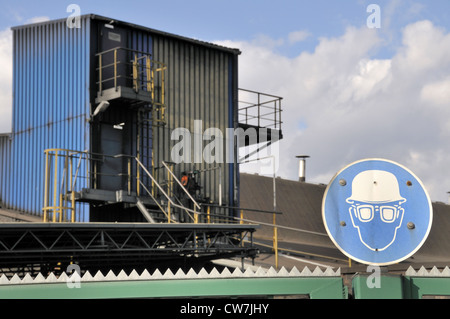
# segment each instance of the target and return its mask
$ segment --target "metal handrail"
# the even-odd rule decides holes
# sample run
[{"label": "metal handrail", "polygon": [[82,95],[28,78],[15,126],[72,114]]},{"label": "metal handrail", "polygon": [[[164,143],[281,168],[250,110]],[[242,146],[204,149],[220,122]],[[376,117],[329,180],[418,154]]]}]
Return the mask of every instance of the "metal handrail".
[{"label": "metal handrail", "polygon": [[[74,182],[72,182],[72,159],[75,158],[73,151],[66,149],[48,149],[44,151],[45,157],[45,178],[44,195],[43,218],[43,222],[50,221],[50,214],[53,214],[52,221],[56,223],[58,215],[58,222],[66,221],[68,217],[67,212],[71,212],[70,217],[71,222],[75,222],[75,213],[73,199],[70,205],[66,194],[73,191]],[[64,164],[61,171],[58,165],[58,161],[61,156],[64,160]],[[55,163],[52,170],[51,168],[52,164],[51,158],[55,157]],[[58,176],[60,176],[61,180],[58,180]],[[51,187],[53,189],[50,193]]]},{"label": "metal handrail", "polygon": [[[197,223],[200,216],[212,217],[208,207],[208,214],[202,210],[209,205],[205,203],[199,203],[181,182],[180,180],[170,168],[168,162],[163,162],[159,168],[168,172],[168,178],[177,183],[192,205],[183,203],[160,183],[155,178],[137,156],[124,154],[110,155],[92,152],[87,150],[81,151],[54,148],[45,150],[45,189],[43,210],[44,214],[44,221],[60,221],[67,220],[75,222],[76,216],[76,194],[85,187],[97,189],[97,179],[101,176],[128,176],[127,181],[128,194],[130,196],[133,180],[147,192],[171,223],[170,207],[179,209],[186,213],[187,217]],[[103,173],[97,169],[99,163],[103,162],[108,158],[125,158],[128,162],[127,171],[120,171],[109,174]],[[153,193],[148,190],[148,185],[141,180],[145,173],[153,185],[153,190],[157,190],[168,206],[162,205]],[[132,169],[131,161],[136,161],[136,167]],[[207,169],[220,169],[220,166]],[[136,175],[131,172],[136,169]]]},{"label": "metal handrail", "polygon": [[[135,156],[123,155],[108,155],[84,151],[80,151],[58,148],[53,148],[44,150],[45,158],[45,172],[43,216],[44,222],[49,221],[53,222],[66,220],[70,216],[66,213],[71,213],[70,221],[75,223],[75,194],[80,178],[85,178],[88,186],[89,180],[94,181],[94,188],[96,188],[95,181],[99,175],[117,176],[114,174],[102,174],[96,171],[96,163],[102,161],[105,157],[114,158],[119,156],[126,157],[130,160]],[[80,175],[82,162],[86,163],[86,169],[85,176]],[[131,172],[129,171],[129,184],[131,181]],[[94,168],[89,167],[93,162]],[[52,213],[54,218],[49,219]],[[68,195],[72,197],[70,202]],[[57,214],[60,217],[56,218]]]},{"label": "metal handrail", "polygon": [[[253,95],[253,99],[256,99],[256,102],[250,102],[239,99],[238,115],[242,117],[242,121],[244,121],[244,124],[253,125],[250,123],[255,123],[259,127],[265,127],[267,128],[272,127],[281,130],[281,124],[283,123],[281,120],[281,103],[282,97],[240,88],[239,91],[249,93]],[[262,113],[262,109],[268,109],[273,111],[266,113]],[[268,123],[267,125],[261,126],[261,122]],[[268,115],[274,115],[270,118],[264,117]],[[253,113],[255,114],[249,114],[249,111]],[[269,98],[269,100],[262,100]],[[245,106],[240,106],[243,104]]]},{"label": "metal handrail", "polygon": [[76,171],[75,173],[73,182],[71,186],[71,191],[73,192],[75,188],[78,176],[79,169],[81,165],[81,163],[82,157],[84,153],[87,153],[87,151],[83,152],[81,152],[79,157],[77,166]]},{"label": "metal handrail", "polygon": [[170,218],[170,217],[166,211],[164,209],[158,202],[156,199],[147,188],[142,181],[139,180],[139,182],[144,189],[150,196],[156,204],[158,207],[164,214],[167,218],[169,222],[173,222],[177,223],[177,222]]},{"label": "metal handrail", "polygon": [[[196,211],[189,208],[187,208],[181,205],[176,204],[168,195],[146,168],[142,163],[136,156],[135,159],[138,164],[148,176],[161,192],[164,196],[170,203],[173,206],[184,210],[193,213],[198,216],[200,213]],[[192,216],[188,214],[192,220],[193,218],[194,222],[196,219],[192,217]]]},{"label": "metal handrail", "polygon": [[171,175],[179,185],[182,189],[188,196],[196,207],[199,209],[201,209],[200,205],[199,205],[191,195],[182,184],[178,179],[173,173],[164,161],[162,161],[163,166],[164,166]]},{"label": "metal handrail", "polygon": [[[167,200],[171,206],[184,210],[191,220],[197,223],[198,217],[201,213],[201,206],[187,193],[194,204],[194,209],[188,208],[176,202],[171,198],[138,158],[134,156],[125,154],[109,155],[84,151],[78,151],[66,149],[46,149],[44,153],[46,158],[45,167],[45,189],[43,211],[43,218],[44,222],[49,221],[53,222],[66,220],[67,213],[71,212],[70,221],[75,222],[75,193],[77,189],[84,186],[79,186],[79,178],[85,178],[96,188],[96,180],[99,175],[118,176],[128,176],[128,192],[130,192],[132,179],[136,178],[139,185],[143,187],[168,219],[171,222],[170,214],[160,204],[138,176],[133,177],[131,171],[130,165],[128,165],[128,172],[119,172],[116,174],[102,174],[96,170],[96,163],[101,162],[106,158],[117,158],[121,157],[126,158],[129,162],[135,159],[138,165],[137,172],[141,168],[148,176]],[[83,161],[86,166],[86,176],[81,176],[82,166]],[[179,180],[169,171],[178,183],[182,186]],[[161,168],[168,168],[165,162]],[[67,197],[71,193],[71,200]]]},{"label": "metal handrail", "polygon": [[[133,88],[138,91],[141,88],[146,88],[146,91],[152,93],[152,97],[154,100],[155,78],[154,72],[161,73],[161,104],[164,105],[164,88],[165,84],[164,73],[167,67],[164,63],[150,59],[151,54],[147,52],[121,47],[117,47],[100,52],[95,55],[99,60],[99,65],[96,69],[100,78],[96,83],[99,87],[99,92],[103,92],[103,84],[108,81],[114,81],[114,88],[117,88],[117,78],[124,78],[133,81]],[[118,61],[118,57],[117,54],[119,50],[122,51],[126,51],[134,54],[133,59],[129,61]],[[118,74],[117,67],[120,64],[130,65],[130,70],[129,75]],[[114,55],[113,63],[105,65],[103,63],[104,54],[113,53]],[[106,79],[103,78],[103,71],[108,68],[113,68],[113,76]],[[138,75],[146,75],[146,79],[142,76]]]},{"label": "metal handrail", "polygon": [[117,50],[123,50],[137,53],[145,55],[152,55],[149,52],[141,51],[127,48],[123,47],[115,47],[95,54],[95,56],[99,56],[106,53],[113,52]]}]

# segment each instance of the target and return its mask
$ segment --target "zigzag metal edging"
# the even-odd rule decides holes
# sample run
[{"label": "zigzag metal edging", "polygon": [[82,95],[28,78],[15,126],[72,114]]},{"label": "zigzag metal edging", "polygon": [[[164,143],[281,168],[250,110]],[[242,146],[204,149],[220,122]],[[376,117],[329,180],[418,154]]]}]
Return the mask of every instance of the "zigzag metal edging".
[{"label": "zigzag metal edging", "polygon": [[410,266],[405,273],[405,276],[418,277],[450,277],[450,270],[449,266],[447,266],[441,271],[435,266],[430,270],[429,271],[423,266],[417,271],[411,266]]},{"label": "zigzag metal edging", "polygon": [[70,275],[63,272],[59,277],[52,273],[45,277],[40,273],[34,278],[29,274],[27,274],[21,279],[16,273],[9,279],[4,275],[0,275],[0,285],[27,284],[40,284],[73,282],[77,280],[81,282],[129,281],[144,280],[172,280],[203,279],[221,279],[244,278],[273,278],[316,277],[338,277],[341,275],[340,268],[335,271],[329,267],[323,271],[317,266],[312,272],[307,266],[300,272],[295,266],[289,271],[283,267],[277,271],[272,266],[269,270],[259,267],[255,272],[249,268],[244,271],[237,268],[231,272],[227,267],[220,273],[215,267],[208,273],[203,267],[197,274],[192,268],[185,274],[181,268],[174,273],[169,269],[162,274],[158,269],[151,275],[146,269],[139,275],[134,269],[128,276],[123,269],[116,276],[111,270],[104,276],[99,270],[93,277],[88,271],[80,278],[76,272]]}]

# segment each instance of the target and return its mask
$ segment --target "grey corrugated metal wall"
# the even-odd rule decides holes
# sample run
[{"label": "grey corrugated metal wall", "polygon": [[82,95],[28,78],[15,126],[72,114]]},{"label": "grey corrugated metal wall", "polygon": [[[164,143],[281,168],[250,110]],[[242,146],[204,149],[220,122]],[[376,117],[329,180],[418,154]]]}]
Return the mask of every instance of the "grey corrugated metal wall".
[{"label": "grey corrugated metal wall", "polygon": [[[4,172],[7,176],[2,176],[2,200],[7,207],[40,216],[43,206],[44,190],[44,150],[50,148],[63,148],[79,150],[89,149],[88,122],[90,112],[89,95],[90,19],[82,18],[80,28],[67,28],[65,19],[44,23],[13,28],[13,126],[11,152],[11,166]],[[83,212],[78,215],[83,219]]]},{"label": "grey corrugated metal wall", "polygon": [[[153,35],[153,59],[167,63],[167,75],[166,80],[167,100],[167,125],[155,132],[154,142],[157,150],[154,163],[171,160],[171,149],[179,140],[171,140],[171,131],[177,128],[187,128],[191,133],[191,164],[180,164],[175,166],[175,171],[179,177],[181,172],[195,169],[200,170],[209,169],[220,166],[222,170],[222,184],[223,204],[233,205],[233,195],[229,185],[234,183],[230,166],[226,162],[226,129],[233,126],[232,111],[234,107],[233,96],[234,87],[232,81],[233,63],[234,57],[238,52],[228,52],[207,46],[202,46],[175,38]],[[223,134],[223,163],[206,163],[203,158],[200,164],[194,162],[194,120],[202,120],[202,132],[209,128],[218,128]],[[200,174],[200,183],[206,196],[217,203],[219,199],[219,169],[214,169]],[[202,149],[212,141],[204,140]]]}]

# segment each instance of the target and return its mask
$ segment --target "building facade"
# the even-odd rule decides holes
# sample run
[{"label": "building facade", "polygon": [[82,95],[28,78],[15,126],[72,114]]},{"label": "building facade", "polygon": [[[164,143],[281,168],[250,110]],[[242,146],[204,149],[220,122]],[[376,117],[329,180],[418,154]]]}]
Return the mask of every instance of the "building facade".
[{"label": "building facade", "polygon": [[[226,142],[225,131],[238,127],[238,50],[190,39],[96,15],[80,16],[79,26],[68,25],[65,19],[14,27],[13,32],[13,122],[11,134],[0,137],[1,155],[0,197],[5,208],[21,211],[34,215],[42,215],[50,221],[130,221],[142,219],[130,197],[144,196],[144,190],[152,192],[156,199],[182,192],[174,177],[181,180],[183,173],[195,180],[196,189],[191,193],[194,200],[230,206],[238,206],[238,188],[237,141]],[[210,154],[222,153],[223,157],[210,163],[194,153],[194,142],[199,141],[196,147],[203,152],[217,137],[208,135],[209,129],[223,133],[223,139]],[[190,132],[191,143],[182,152],[190,151],[190,158],[181,153],[183,161],[174,160],[173,148],[183,140],[173,132]],[[196,208],[191,202],[185,207]]]}]

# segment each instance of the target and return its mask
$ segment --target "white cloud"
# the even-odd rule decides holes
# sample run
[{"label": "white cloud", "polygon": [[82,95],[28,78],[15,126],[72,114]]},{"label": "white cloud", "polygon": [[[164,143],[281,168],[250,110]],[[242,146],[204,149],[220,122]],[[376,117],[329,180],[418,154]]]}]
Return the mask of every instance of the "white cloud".
[{"label": "white cloud", "polygon": [[[0,32],[0,68],[1,72],[0,77],[0,133],[6,133],[11,132],[12,128],[12,72],[13,74],[12,65],[12,31],[8,28]],[[30,24],[48,21],[50,17],[44,16],[37,16],[29,19],[24,22],[26,24]]]},{"label": "white cloud", "polygon": [[304,52],[293,58],[284,57],[269,47],[248,42],[233,43],[229,41],[226,45],[241,48],[240,67],[240,87],[252,89],[283,96],[283,128],[284,138],[280,145],[280,167],[277,174],[286,178],[297,179],[298,162],[294,155],[307,154],[311,156],[307,163],[307,180],[316,183],[327,183],[338,170],[356,160],[369,157],[381,157],[391,159],[407,166],[421,178],[434,200],[446,201],[450,185],[450,150],[447,145],[450,138],[449,104],[450,100],[450,34],[427,21],[420,21],[403,28],[403,40],[391,58],[381,60],[373,58],[373,53],[385,43],[378,31],[374,29],[349,27],[339,38],[321,38],[313,53]]},{"label": "white cloud", "polygon": [[449,105],[450,107],[450,77],[441,80],[427,84],[422,88],[420,96],[424,102],[432,106],[437,106],[442,107],[442,111],[450,110]]},{"label": "white cloud", "polygon": [[392,59],[397,59],[396,63],[401,70],[408,73],[409,75],[431,77],[444,74],[450,65],[450,35],[443,30],[435,26],[429,20],[424,20],[407,26],[404,30],[403,35],[403,47],[399,50],[399,54]]},{"label": "white cloud", "polygon": [[0,77],[0,133],[11,132],[12,109],[12,32],[8,29],[6,30],[0,31],[0,68],[1,72]]}]

